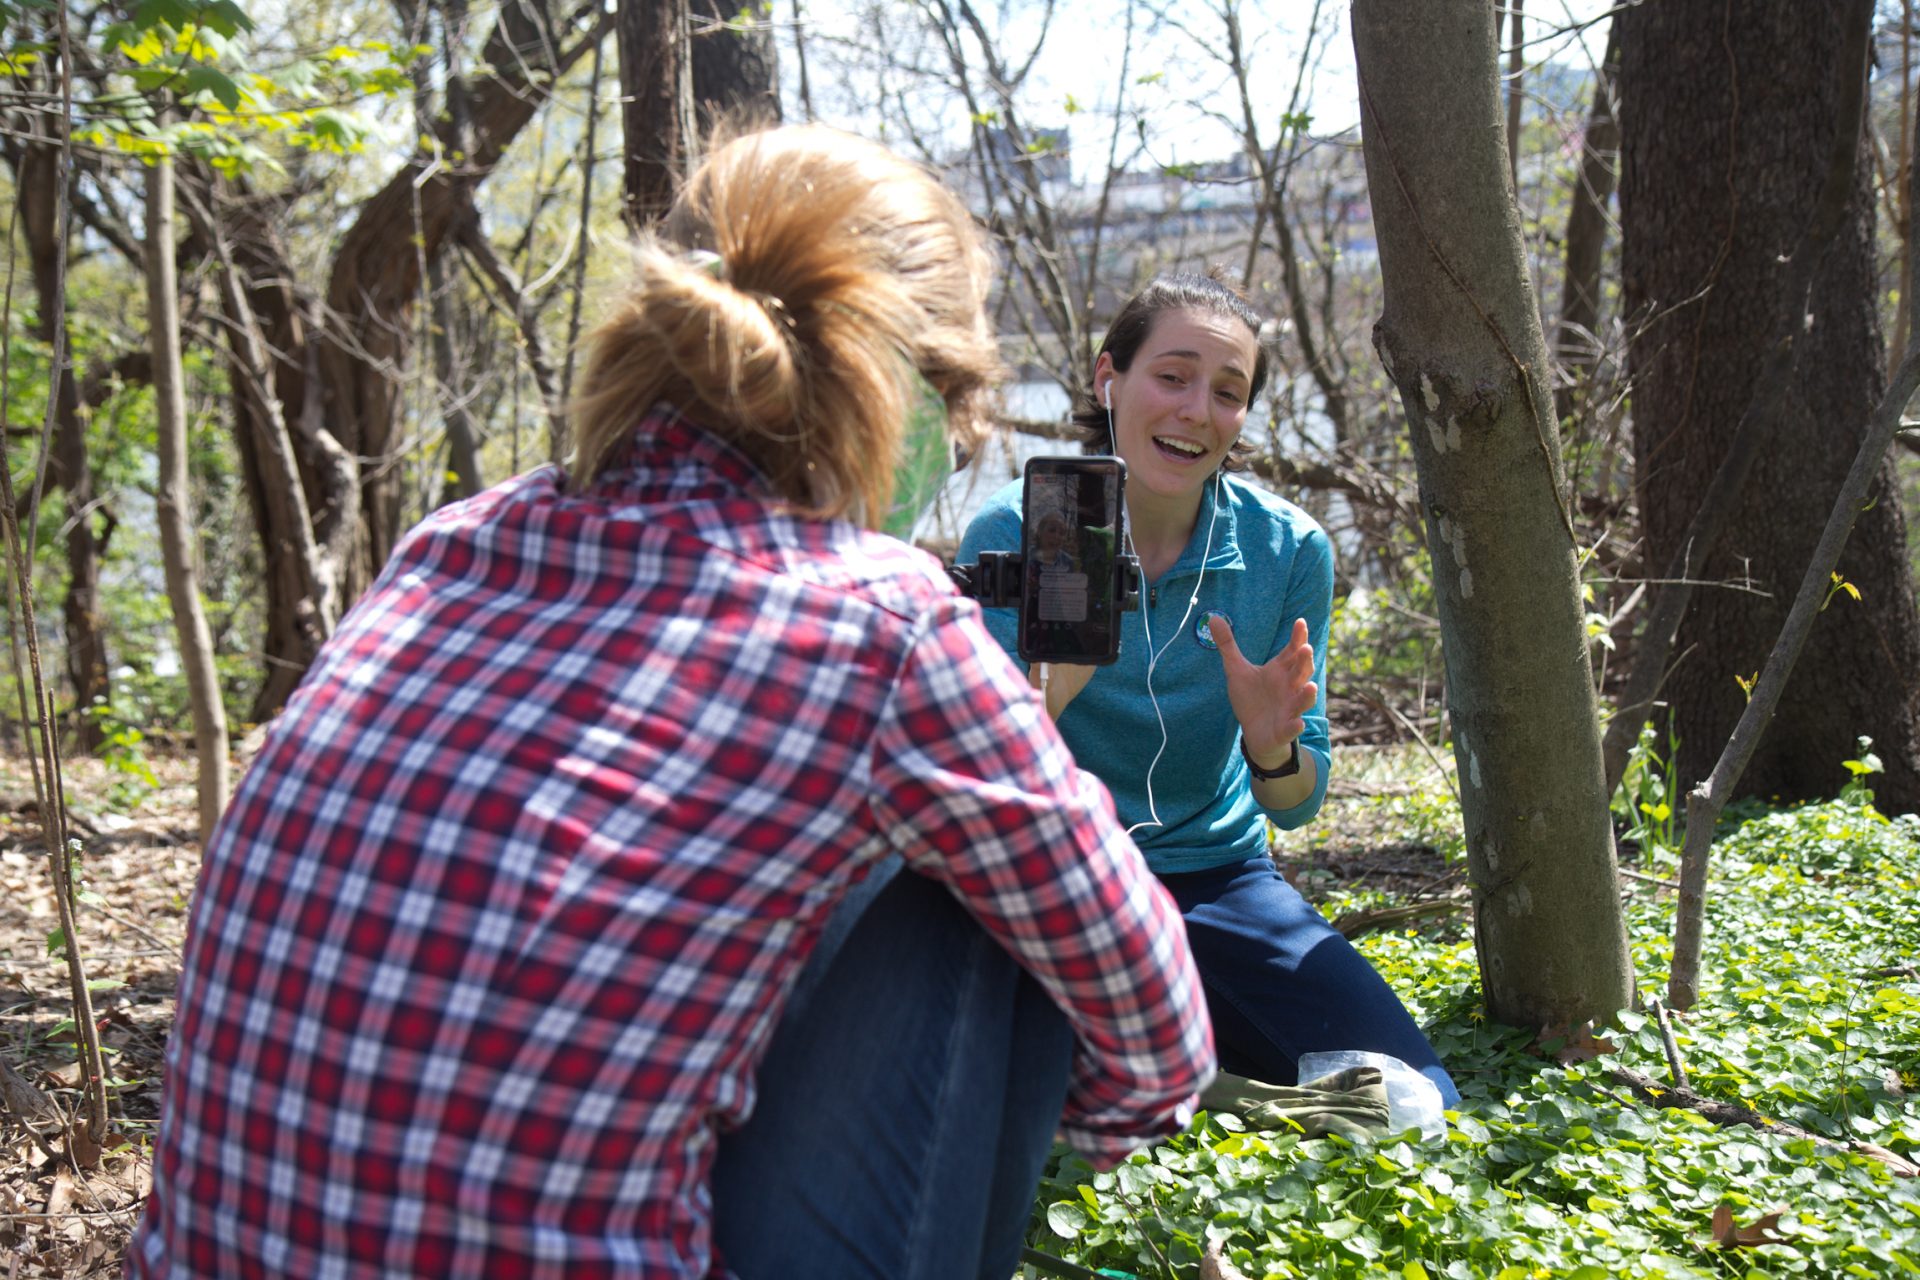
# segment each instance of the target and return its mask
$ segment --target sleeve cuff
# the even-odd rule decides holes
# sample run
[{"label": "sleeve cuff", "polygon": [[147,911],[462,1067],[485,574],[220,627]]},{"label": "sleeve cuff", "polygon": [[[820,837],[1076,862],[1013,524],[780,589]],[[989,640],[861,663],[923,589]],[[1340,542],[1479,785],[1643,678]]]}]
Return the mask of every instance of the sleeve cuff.
[{"label": "sleeve cuff", "polygon": [[1281,830],[1293,830],[1305,825],[1316,816],[1324,800],[1330,775],[1330,753],[1317,746],[1301,743],[1302,753],[1312,757],[1316,767],[1315,789],[1297,805],[1283,810],[1263,809],[1268,818]]},{"label": "sleeve cuff", "polygon": [[1197,1092],[1179,1104],[1165,1119],[1162,1125],[1145,1133],[1121,1134],[1085,1128],[1063,1122],[1060,1133],[1070,1147],[1101,1172],[1123,1162],[1130,1154],[1186,1130],[1192,1124],[1198,1101]]}]

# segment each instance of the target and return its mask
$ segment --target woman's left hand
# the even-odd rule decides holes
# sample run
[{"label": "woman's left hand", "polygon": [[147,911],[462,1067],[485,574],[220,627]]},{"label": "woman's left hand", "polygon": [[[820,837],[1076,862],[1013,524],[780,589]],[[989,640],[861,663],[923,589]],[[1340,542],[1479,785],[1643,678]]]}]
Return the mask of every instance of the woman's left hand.
[{"label": "woman's left hand", "polygon": [[1279,766],[1287,756],[1289,747],[1304,730],[1304,717],[1316,704],[1319,690],[1313,679],[1315,660],[1305,619],[1296,619],[1288,645],[1265,664],[1255,666],[1240,652],[1228,621],[1217,614],[1209,619],[1209,629],[1221,654],[1230,703],[1242,729],[1247,755],[1264,767]]}]

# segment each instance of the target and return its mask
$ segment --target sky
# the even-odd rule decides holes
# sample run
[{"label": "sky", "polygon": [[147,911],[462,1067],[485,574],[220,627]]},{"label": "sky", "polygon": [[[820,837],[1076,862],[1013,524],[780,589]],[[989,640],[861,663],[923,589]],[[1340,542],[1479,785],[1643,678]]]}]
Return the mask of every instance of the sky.
[{"label": "sky", "polygon": [[[1172,164],[1221,159],[1237,150],[1238,93],[1220,55],[1226,39],[1216,0],[1151,5],[1164,15],[1154,19],[1140,6],[1130,59],[1122,76],[1128,32],[1116,6],[1084,0],[1059,0],[1022,96],[1030,126],[1067,126],[1076,155],[1103,164],[1116,100],[1145,112],[1147,157],[1153,163]],[[1359,118],[1347,0],[1241,0],[1250,96],[1263,127],[1270,130],[1298,93],[1315,135],[1328,136],[1354,126]],[[1585,69],[1597,64],[1605,43],[1607,0],[1533,0],[1525,6],[1528,63],[1551,59]],[[1036,0],[984,0],[976,5],[1011,62],[1025,60],[1041,35],[1044,5]],[[859,5],[808,0],[802,8],[816,49],[836,38],[860,42]],[[964,144],[968,122],[962,108],[937,124],[956,150]],[[783,79],[790,95],[794,89],[791,48],[783,50]],[[857,118],[836,121],[865,132]],[[790,18],[792,10],[780,5],[775,18]],[[1554,34],[1584,24],[1585,32]]]}]

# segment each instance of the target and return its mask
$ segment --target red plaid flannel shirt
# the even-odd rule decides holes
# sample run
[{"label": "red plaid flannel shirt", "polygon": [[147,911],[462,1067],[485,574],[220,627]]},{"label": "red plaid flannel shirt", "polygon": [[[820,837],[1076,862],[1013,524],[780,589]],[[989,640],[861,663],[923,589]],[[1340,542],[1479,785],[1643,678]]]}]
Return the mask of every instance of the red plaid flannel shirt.
[{"label": "red plaid flannel shirt", "polygon": [[1079,1046],[1063,1128],[1076,1145],[1103,1162],[1181,1125],[1212,1061],[1210,1033],[1179,915],[1114,821],[1105,791],[1075,767],[1026,683],[930,557],[849,525],[783,516],[750,463],[683,419],[660,413],[638,429],[629,458],[582,496],[564,494],[558,470],[543,468],[434,515],[408,536],[280,717],[210,844],[195,898],[149,1206],[129,1258],[130,1276],[702,1277],[713,1271],[705,1184],[717,1133],[750,1113],[756,1067],[789,987],[835,902],[890,849],[949,888],[1071,1016]]}]

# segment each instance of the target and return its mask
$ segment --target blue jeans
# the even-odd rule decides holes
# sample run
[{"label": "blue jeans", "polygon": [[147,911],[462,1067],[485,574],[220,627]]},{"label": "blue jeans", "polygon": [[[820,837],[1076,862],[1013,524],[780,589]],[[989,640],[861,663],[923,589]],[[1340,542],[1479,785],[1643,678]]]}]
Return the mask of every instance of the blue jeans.
[{"label": "blue jeans", "polygon": [[1286,882],[1269,859],[1261,855],[1241,863],[1159,877],[1175,897],[1185,919],[1189,942],[1203,982],[1222,1070],[1276,1084],[1297,1083],[1297,1058],[1310,1051],[1367,1050],[1396,1056],[1434,1081],[1447,1107],[1458,1105],[1459,1092],[1428,1041],[1384,980],[1335,929]]},{"label": "blue jeans", "polygon": [[725,1265],[743,1280],[952,1280],[963,1277],[1002,1280],[1013,1274],[1035,1189],[1063,1110],[1073,1039],[1065,1018],[1031,977],[990,938],[943,887],[890,861],[875,870],[836,911],[786,1006],[759,1074],[759,1101],[746,1124],[720,1141],[713,1181],[715,1239]]}]

